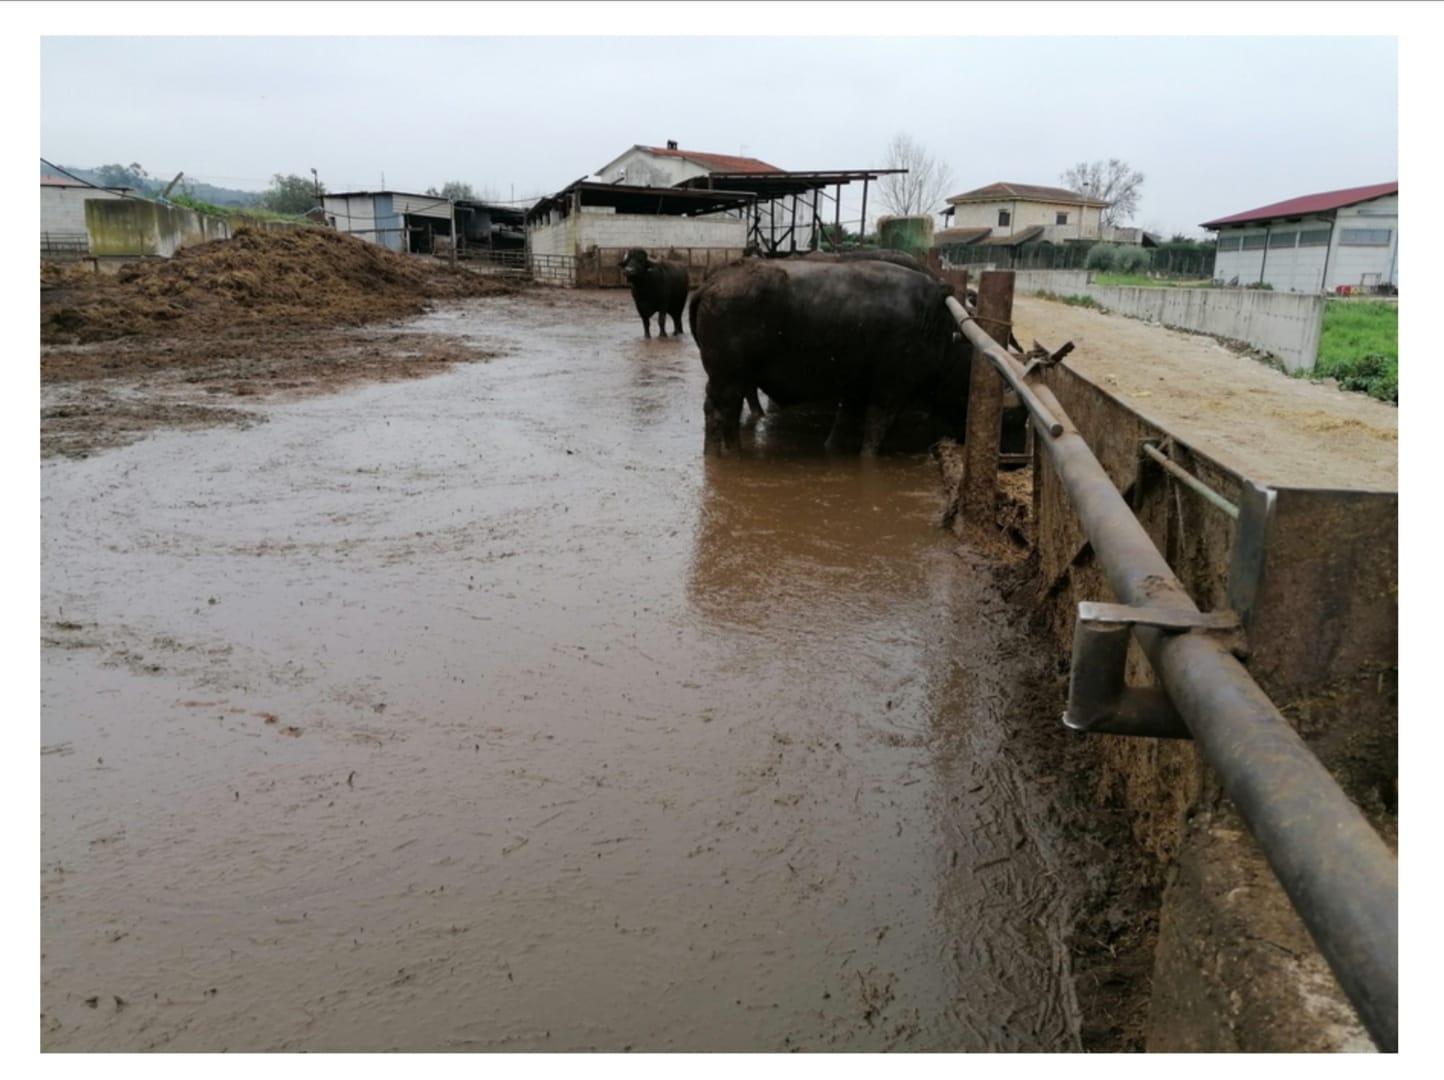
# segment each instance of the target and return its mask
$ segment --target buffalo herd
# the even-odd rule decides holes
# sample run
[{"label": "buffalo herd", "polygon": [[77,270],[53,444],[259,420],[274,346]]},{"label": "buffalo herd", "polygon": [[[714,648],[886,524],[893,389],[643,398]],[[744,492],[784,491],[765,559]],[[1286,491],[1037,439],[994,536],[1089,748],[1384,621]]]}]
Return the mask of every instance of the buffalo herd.
[{"label": "buffalo herd", "polygon": [[[875,455],[892,424],[905,409],[924,409],[960,439],[964,431],[972,354],[946,303],[954,288],[919,261],[902,252],[882,250],[836,254],[817,252],[793,258],[771,259],[747,256],[712,271],[692,294],[687,318],[707,376],[704,410],[705,452],[724,453],[738,450],[743,402],[760,414],[759,389],[778,408],[816,402],[837,410],[825,447],[832,452],[860,447],[865,456]],[[680,318],[688,293],[688,270],[678,263],[654,259],[641,249],[632,249],[621,265],[648,338],[652,314],[658,315],[660,336],[666,336],[666,318],[672,318],[674,334],[681,334]]]}]

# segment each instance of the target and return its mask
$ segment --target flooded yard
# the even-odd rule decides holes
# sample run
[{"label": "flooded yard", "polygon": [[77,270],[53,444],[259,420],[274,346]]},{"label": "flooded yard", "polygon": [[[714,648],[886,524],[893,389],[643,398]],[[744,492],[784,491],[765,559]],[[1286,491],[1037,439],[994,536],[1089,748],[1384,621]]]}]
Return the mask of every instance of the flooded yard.
[{"label": "flooded yard", "polygon": [[489,358],[414,381],[367,385],[330,396],[248,406],[256,425],[158,433],[85,459],[42,462],[42,1045],[46,1050],[495,1051],[1080,1050],[1080,1020],[1065,943],[1079,879],[1057,808],[1063,786],[1018,748],[1019,731],[1054,732],[1061,704],[1048,647],[1029,638],[984,560],[938,526],[943,492],[928,454],[891,454],[871,463],[821,452],[828,419],[789,414],[762,419],[741,459],[703,459],[701,370],[692,338],[644,341],[626,294],[574,292],[461,300],[390,332],[464,342]]}]

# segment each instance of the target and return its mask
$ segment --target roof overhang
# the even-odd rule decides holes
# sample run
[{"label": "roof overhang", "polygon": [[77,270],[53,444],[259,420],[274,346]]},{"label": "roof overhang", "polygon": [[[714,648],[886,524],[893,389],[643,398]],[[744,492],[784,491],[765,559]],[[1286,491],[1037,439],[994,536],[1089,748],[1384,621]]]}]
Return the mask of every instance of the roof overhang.
[{"label": "roof overhang", "polygon": [[704,189],[716,192],[731,192],[748,193],[763,201],[798,195],[836,185],[848,184],[857,181],[874,181],[886,175],[907,173],[907,169],[869,169],[864,170],[793,171],[716,173],[690,178],[677,186],[682,189]]},{"label": "roof overhang", "polygon": [[582,207],[593,206],[612,207],[617,213],[680,216],[698,216],[747,205],[753,201],[753,196],[746,192],[695,190],[673,187],[663,188],[613,184],[579,180],[566,188],[537,202],[526,214],[531,217],[568,204],[576,197]]}]

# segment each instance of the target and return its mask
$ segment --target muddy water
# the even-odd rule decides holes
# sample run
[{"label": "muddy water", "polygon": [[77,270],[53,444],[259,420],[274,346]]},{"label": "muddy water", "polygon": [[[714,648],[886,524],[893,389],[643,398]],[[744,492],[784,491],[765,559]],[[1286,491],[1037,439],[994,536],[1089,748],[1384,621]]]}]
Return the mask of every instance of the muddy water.
[{"label": "muddy water", "polygon": [[746,460],[703,461],[700,369],[691,339],[644,342],[622,295],[478,301],[416,322],[414,333],[466,334],[508,355],[428,379],[267,408],[258,429],[160,434],[130,448],[42,466],[42,1045],[51,1050],[1075,1050],[1077,1015],[1060,943],[1068,908],[1051,875],[1053,837],[1021,778],[1006,735],[1037,665],[979,564],[938,528],[938,473],[921,453],[865,464],[816,452],[828,419],[795,414],[761,421]]}]

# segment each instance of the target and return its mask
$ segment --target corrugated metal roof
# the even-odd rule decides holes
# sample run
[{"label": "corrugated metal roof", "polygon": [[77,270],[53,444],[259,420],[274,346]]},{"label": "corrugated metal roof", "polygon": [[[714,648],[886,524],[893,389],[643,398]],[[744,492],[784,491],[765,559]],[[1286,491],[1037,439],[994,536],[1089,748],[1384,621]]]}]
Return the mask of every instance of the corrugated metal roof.
[{"label": "corrugated metal roof", "polygon": [[697,162],[716,172],[740,173],[753,172],[783,172],[778,167],[754,158],[729,155],[723,155],[685,150],[644,146],[641,148],[660,156],[680,157]]},{"label": "corrugated metal roof", "polygon": [[946,201],[951,204],[978,201],[994,201],[1000,199],[1008,199],[1052,203],[1064,203],[1103,207],[1111,204],[1067,189],[1027,184],[997,182],[962,194],[949,197]]},{"label": "corrugated metal roof", "polygon": [[1212,220],[1201,224],[1202,228],[1216,228],[1221,225],[1242,223],[1282,217],[1293,217],[1324,212],[1388,195],[1398,193],[1398,180],[1391,182],[1306,195]]}]

